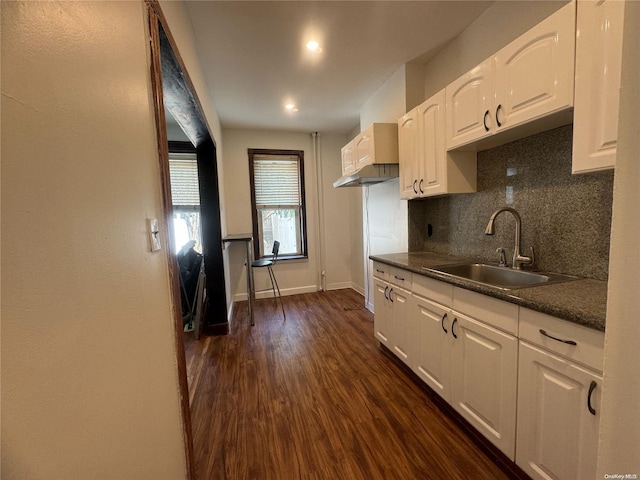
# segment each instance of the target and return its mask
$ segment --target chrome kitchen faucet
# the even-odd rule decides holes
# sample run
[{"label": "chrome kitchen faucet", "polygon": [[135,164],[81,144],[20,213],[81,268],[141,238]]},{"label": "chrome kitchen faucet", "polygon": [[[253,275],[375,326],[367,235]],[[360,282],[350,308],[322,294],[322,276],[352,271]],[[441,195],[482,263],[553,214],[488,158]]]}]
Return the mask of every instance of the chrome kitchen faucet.
[{"label": "chrome kitchen faucet", "polygon": [[486,235],[494,235],[495,231],[494,226],[495,219],[501,212],[509,212],[514,216],[516,221],[515,238],[515,244],[512,268],[519,270],[521,270],[523,265],[533,265],[534,261],[534,252],[533,247],[530,247],[531,256],[523,256],[520,251],[521,231],[521,217],[515,209],[509,207],[505,207],[495,211],[491,216],[487,225],[485,232]]}]

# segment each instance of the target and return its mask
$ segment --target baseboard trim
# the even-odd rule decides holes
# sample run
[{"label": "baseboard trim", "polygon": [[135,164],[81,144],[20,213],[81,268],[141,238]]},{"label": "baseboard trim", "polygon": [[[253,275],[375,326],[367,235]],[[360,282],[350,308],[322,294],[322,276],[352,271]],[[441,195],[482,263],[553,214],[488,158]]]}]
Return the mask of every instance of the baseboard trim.
[{"label": "baseboard trim", "polygon": [[[282,296],[294,295],[308,293],[314,293],[318,291],[318,287],[315,285],[309,285],[307,286],[283,289],[280,291]],[[341,282],[327,285],[327,291],[334,290],[345,289],[349,288],[364,296],[364,290],[356,284],[352,282]],[[245,291],[240,293],[236,293],[232,298],[232,303],[238,302],[247,301],[247,296]],[[273,298],[273,294],[271,290],[259,292],[256,293],[256,299]],[[373,313],[373,304],[367,303],[366,308]],[[230,310],[228,318],[229,322],[231,321],[233,310],[233,306]]]},{"label": "baseboard trim", "polygon": [[374,304],[373,304],[370,302],[366,302],[365,308],[371,312],[371,313],[375,313],[374,310]]},{"label": "baseboard trim", "polygon": [[471,441],[479,447],[488,458],[510,478],[516,480],[532,480],[527,474],[501,451],[487,439],[477,430],[448,403],[432,389],[422,381],[422,379],[397,357],[384,345],[380,343],[380,351],[387,357],[417,386],[429,396],[429,397],[443,413],[451,418]]},{"label": "baseboard trim", "polygon": [[[297,295],[295,294],[313,293],[317,291],[317,285],[309,285],[307,286],[297,287],[284,289],[280,289],[281,296]],[[256,299],[273,298],[273,292],[270,290],[266,290],[268,291],[256,292]],[[247,296],[246,292],[243,292],[233,295],[233,302],[247,301]]]},{"label": "baseboard trim", "polygon": [[365,293],[364,288],[352,282],[350,282],[350,288],[352,289],[361,295],[364,296]]}]

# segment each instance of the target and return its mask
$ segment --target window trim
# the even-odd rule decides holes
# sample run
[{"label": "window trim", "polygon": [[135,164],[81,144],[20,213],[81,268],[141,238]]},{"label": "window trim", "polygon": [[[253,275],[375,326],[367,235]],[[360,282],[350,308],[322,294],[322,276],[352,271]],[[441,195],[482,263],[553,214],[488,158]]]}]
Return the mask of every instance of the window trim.
[{"label": "window trim", "polygon": [[307,234],[305,181],[304,170],[304,150],[259,149],[248,148],[249,172],[251,203],[254,255],[254,259],[265,258],[271,258],[271,253],[260,257],[260,240],[254,180],[254,156],[269,155],[297,156],[299,165],[299,175],[301,199],[301,238],[302,254],[283,254],[278,256],[278,260],[308,259],[308,249]]}]

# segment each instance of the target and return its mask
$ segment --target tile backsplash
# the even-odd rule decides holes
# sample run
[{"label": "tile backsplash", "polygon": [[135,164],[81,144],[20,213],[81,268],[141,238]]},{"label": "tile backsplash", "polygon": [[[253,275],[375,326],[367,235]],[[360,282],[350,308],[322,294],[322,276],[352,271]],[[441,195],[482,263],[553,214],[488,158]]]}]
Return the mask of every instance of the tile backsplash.
[{"label": "tile backsplash", "polygon": [[484,232],[491,214],[499,208],[507,206],[516,209],[522,218],[521,249],[524,255],[528,255],[530,245],[535,249],[536,269],[602,280],[607,280],[612,206],[613,172],[582,175],[571,175],[572,126],[569,125],[478,153],[478,192],[472,194],[454,195],[409,201],[409,252],[428,251],[473,257],[486,262],[498,262],[497,248],[504,247],[510,265],[514,248],[515,220],[509,212],[502,213],[495,219],[495,236],[486,236]]}]

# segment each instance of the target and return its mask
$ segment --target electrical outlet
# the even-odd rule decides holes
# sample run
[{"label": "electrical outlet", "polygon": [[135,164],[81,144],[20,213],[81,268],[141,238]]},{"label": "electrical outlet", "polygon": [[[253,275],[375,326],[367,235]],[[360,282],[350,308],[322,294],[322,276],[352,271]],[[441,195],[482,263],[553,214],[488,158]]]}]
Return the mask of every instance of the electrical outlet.
[{"label": "electrical outlet", "polygon": [[153,252],[161,250],[161,244],[159,234],[158,219],[149,219],[149,230],[151,250]]}]

